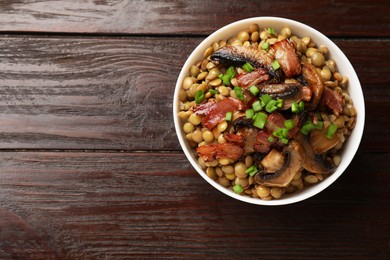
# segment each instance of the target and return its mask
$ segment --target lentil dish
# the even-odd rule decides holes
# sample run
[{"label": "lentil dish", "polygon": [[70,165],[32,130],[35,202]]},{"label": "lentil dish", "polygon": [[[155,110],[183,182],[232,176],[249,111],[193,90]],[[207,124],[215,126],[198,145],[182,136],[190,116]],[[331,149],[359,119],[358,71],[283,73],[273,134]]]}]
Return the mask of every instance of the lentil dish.
[{"label": "lentil dish", "polygon": [[215,42],[204,51],[204,58],[191,66],[179,92],[179,116],[188,143],[192,147],[200,166],[212,180],[238,194],[265,200],[280,199],[283,195],[301,191],[306,186],[314,185],[330,175],[341,162],[340,151],[354,128],[356,120],[356,111],[348,92],[348,76],[339,74],[334,60],[330,59],[327,47],[322,45],[318,46],[311,40],[310,36],[298,37],[286,26],[278,32],[271,28],[262,28],[257,24],[253,24],[235,36]]}]

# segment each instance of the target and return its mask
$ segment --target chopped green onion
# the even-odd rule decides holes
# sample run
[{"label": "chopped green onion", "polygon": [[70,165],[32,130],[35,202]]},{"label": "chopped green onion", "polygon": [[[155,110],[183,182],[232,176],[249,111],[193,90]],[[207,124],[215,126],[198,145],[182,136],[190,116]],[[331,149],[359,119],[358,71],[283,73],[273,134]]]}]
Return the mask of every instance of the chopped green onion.
[{"label": "chopped green onion", "polygon": [[231,112],[227,112],[225,116],[225,120],[227,121],[231,121],[233,116],[233,113]]},{"label": "chopped green onion", "polygon": [[268,113],[272,113],[274,111],[278,109],[277,102],[276,100],[272,100],[268,102],[265,108],[265,109]]},{"label": "chopped green onion", "polygon": [[283,144],[287,144],[289,140],[287,136],[288,130],[289,129],[284,128],[280,128],[278,129],[272,133],[275,137],[278,137],[279,141],[283,143]]},{"label": "chopped green onion", "polygon": [[312,122],[308,120],[308,121],[305,122],[302,127],[300,131],[302,134],[307,135],[311,130],[315,128],[315,126]]},{"label": "chopped green onion", "polygon": [[254,119],[254,123],[253,125],[258,128],[263,129],[267,121],[266,118],[267,120],[267,114],[260,112],[256,114]]},{"label": "chopped green onion", "polygon": [[248,174],[250,175],[248,176],[254,176],[258,171],[258,169],[255,163],[254,165],[253,165],[246,169],[245,173]]},{"label": "chopped green onion", "polygon": [[268,28],[268,32],[272,37],[275,33],[274,28],[273,27],[270,27]]},{"label": "chopped green onion", "polygon": [[219,93],[217,90],[213,89],[209,89],[209,92],[213,95],[215,95]]},{"label": "chopped green onion", "polygon": [[278,139],[283,139],[283,138],[287,139],[287,137],[288,129],[284,128],[279,128],[271,134],[275,135],[273,136],[280,138]]},{"label": "chopped green onion", "polygon": [[261,46],[263,50],[267,50],[269,48],[270,44],[267,42],[263,42]]},{"label": "chopped green onion", "polygon": [[304,103],[305,102],[301,101],[298,103],[294,101],[292,104],[291,109],[292,112],[295,113],[301,113],[304,109]]},{"label": "chopped green onion", "polygon": [[256,112],[260,111],[261,109],[262,111],[262,107],[259,100],[255,101],[252,105],[253,110]]},{"label": "chopped green onion", "polygon": [[283,99],[278,98],[276,101],[276,105],[279,109],[280,108],[283,106]]},{"label": "chopped green onion", "polygon": [[242,193],[244,190],[240,184],[236,184],[233,188],[234,192],[238,194]]},{"label": "chopped green onion", "polygon": [[251,93],[255,96],[259,93],[259,89],[255,86],[251,86],[249,89]]},{"label": "chopped green onion", "polygon": [[280,141],[284,144],[288,144],[289,140],[286,138],[280,138],[279,141]]},{"label": "chopped green onion", "polygon": [[232,79],[235,75],[234,66],[230,66],[226,71],[226,73],[221,75],[220,76],[221,80],[222,80],[224,85],[230,85],[231,78]]},{"label": "chopped green onion", "polygon": [[268,141],[271,142],[275,141],[274,140],[274,139],[271,135],[269,138],[268,136]]},{"label": "chopped green onion", "polygon": [[317,124],[313,124],[315,125],[315,129],[322,130],[323,129],[323,125],[324,125],[323,121],[318,121]]},{"label": "chopped green onion", "polygon": [[329,139],[333,139],[335,134],[337,130],[337,125],[336,125],[332,123],[331,123],[328,128],[326,133],[326,137]]},{"label": "chopped green onion", "polygon": [[224,85],[230,85],[230,83],[231,77],[229,75],[225,74],[221,77],[221,79]]},{"label": "chopped green onion", "polygon": [[252,65],[250,63],[246,62],[242,67],[246,72],[250,72],[254,70],[254,69]]},{"label": "chopped green onion", "polygon": [[237,98],[241,100],[245,100],[245,95],[244,97],[243,91],[241,87],[236,87],[238,86],[234,87],[234,92]]},{"label": "chopped green onion", "polygon": [[196,92],[195,99],[196,104],[200,104],[204,99],[204,90],[199,90]]},{"label": "chopped green onion", "polygon": [[271,63],[271,67],[272,66],[274,70],[276,70],[280,68],[280,65],[278,61],[276,60],[275,60]]},{"label": "chopped green onion", "polygon": [[254,117],[255,113],[253,109],[249,109],[245,111],[246,117],[248,119],[250,119]]},{"label": "chopped green onion", "polygon": [[269,102],[273,99],[272,98],[269,94],[264,94],[266,95],[262,95],[260,98],[261,103],[262,107],[266,106],[268,103]]},{"label": "chopped green onion", "polygon": [[298,104],[294,101],[293,103],[292,101],[291,110],[293,113],[298,113],[299,112],[299,108]]},{"label": "chopped green onion", "polygon": [[302,101],[300,101],[298,105],[300,110],[300,112],[304,111],[304,102]]},{"label": "chopped green onion", "polygon": [[294,127],[294,123],[292,119],[291,119],[284,121],[284,125],[288,130],[293,128]]}]

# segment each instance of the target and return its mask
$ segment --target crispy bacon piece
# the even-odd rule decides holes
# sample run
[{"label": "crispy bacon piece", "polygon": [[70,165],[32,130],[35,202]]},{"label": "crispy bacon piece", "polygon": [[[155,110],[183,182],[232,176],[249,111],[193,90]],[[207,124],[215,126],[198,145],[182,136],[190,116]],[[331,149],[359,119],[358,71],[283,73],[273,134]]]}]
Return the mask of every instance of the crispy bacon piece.
[{"label": "crispy bacon piece", "polygon": [[277,112],[272,112],[267,118],[267,122],[265,126],[268,131],[272,133],[280,128],[284,128],[284,121],[286,120],[284,117],[284,116]]},{"label": "crispy bacon piece", "polygon": [[212,102],[210,101],[206,103],[199,105],[194,108],[195,113],[201,115],[206,115],[202,120],[202,125],[206,127],[210,130],[214,128],[218,123],[224,120],[227,112],[233,112],[237,110],[242,110],[245,106],[243,102],[238,99],[229,97],[217,102]]},{"label": "crispy bacon piece", "polygon": [[315,67],[311,64],[307,62],[302,62],[302,74],[304,81],[308,84],[307,88],[308,86],[312,92],[312,96],[310,102],[305,103],[305,109],[308,110],[314,110],[317,106],[322,96],[324,87],[323,84],[322,80]]},{"label": "crispy bacon piece", "polygon": [[309,87],[303,86],[302,89],[302,100],[306,101],[310,101],[313,93],[311,89]]},{"label": "crispy bacon piece", "polygon": [[212,161],[215,159],[228,158],[233,160],[234,161],[238,160],[242,155],[243,154],[243,150],[238,144],[232,143],[226,142],[228,143],[220,143],[204,145],[197,148],[196,149],[197,152],[200,157],[206,162]]},{"label": "crispy bacon piece", "polygon": [[267,73],[267,71],[263,68],[258,68],[251,72],[247,73],[242,73],[236,76],[237,82],[241,87],[246,88],[251,87],[249,86],[257,85],[270,79],[270,77]]},{"label": "crispy bacon piece", "polygon": [[240,135],[225,132],[223,135],[224,138],[229,142],[231,142],[237,144],[241,147],[243,147],[245,143],[245,137]]},{"label": "crispy bacon piece", "polygon": [[271,150],[271,146],[275,141],[270,142],[269,137],[271,137],[271,135],[270,133],[266,131],[260,130],[257,135],[256,138],[256,142],[253,147],[256,152],[267,153]]},{"label": "crispy bacon piece", "polygon": [[293,76],[298,75],[301,73],[301,66],[298,55],[297,54],[294,45],[286,39],[281,41],[277,42],[271,46],[275,54],[275,58],[279,63],[281,67],[287,78],[289,78]]},{"label": "crispy bacon piece", "polygon": [[331,109],[338,112],[339,113],[341,113],[343,109],[343,105],[344,99],[342,95],[335,90],[332,90],[327,87],[325,87],[323,92],[322,99],[322,103],[324,104]]}]

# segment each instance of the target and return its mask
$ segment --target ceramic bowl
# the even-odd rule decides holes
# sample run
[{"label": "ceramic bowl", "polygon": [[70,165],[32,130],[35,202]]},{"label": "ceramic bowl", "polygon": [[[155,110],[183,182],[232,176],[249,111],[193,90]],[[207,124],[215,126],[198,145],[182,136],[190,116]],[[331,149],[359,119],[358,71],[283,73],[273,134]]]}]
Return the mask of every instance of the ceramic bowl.
[{"label": "ceramic bowl", "polygon": [[[362,89],[357,75],[352,65],[344,53],[328,38],[320,32],[305,24],[289,19],[274,17],[256,17],[238,21],[227,25],[214,32],[199,44],[189,56],[181,70],[175,88],[173,103],[173,114],[176,133],[180,143],[181,147],[189,161],[196,171],[209,183],[215,188],[221,192],[233,198],[241,201],[258,205],[282,205],[294,203],[307,199],[317,194],[327,188],[334,182],[344,173],[351,162],[358,149],[363,133],[365,118],[365,107]],[[334,59],[337,65],[338,70],[342,75],[346,75],[349,80],[348,88],[350,96],[357,111],[356,125],[350,137],[344,145],[341,154],[342,161],[333,173],[317,184],[307,187],[300,191],[285,195],[278,199],[270,200],[266,200],[240,195],[222,186],[208,177],[204,170],[199,165],[194,150],[190,147],[186,139],[183,130],[183,123],[178,116],[179,108],[179,93],[183,80],[189,73],[189,68],[198,61],[203,59],[204,52],[213,42],[217,42],[222,39],[226,40],[241,31],[249,27],[252,24],[257,24],[262,28],[273,27],[277,33],[285,26],[290,27],[294,35],[301,37],[308,35],[317,46],[323,45],[327,46],[330,54],[328,58]]]}]

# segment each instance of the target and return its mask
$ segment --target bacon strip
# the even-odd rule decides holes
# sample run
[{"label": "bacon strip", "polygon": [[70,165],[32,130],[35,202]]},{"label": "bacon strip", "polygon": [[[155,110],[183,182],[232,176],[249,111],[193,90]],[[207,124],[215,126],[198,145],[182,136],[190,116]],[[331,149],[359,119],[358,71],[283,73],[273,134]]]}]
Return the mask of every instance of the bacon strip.
[{"label": "bacon strip", "polygon": [[241,147],[243,147],[245,143],[245,137],[240,135],[225,132],[223,135],[224,138],[229,142],[231,142],[237,144]]},{"label": "bacon strip", "polygon": [[301,73],[301,67],[298,55],[297,54],[294,45],[286,39],[281,41],[277,42],[271,46],[275,53],[275,57],[276,59],[279,63],[281,67],[287,78],[289,78],[293,76],[298,75]]},{"label": "bacon strip", "polygon": [[233,112],[237,110],[242,110],[245,106],[243,102],[238,99],[229,97],[217,102],[210,102],[198,105],[194,108],[195,113],[201,115],[206,115],[202,120],[202,125],[206,127],[211,130],[220,122],[224,120],[227,112]]},{"label": "bacon strip", "polygon": [[262,131],[259,131],[256,137],[256,142],[254,145],[254,149],[256,152],[267,153],[271,150],[271,146],[275,141],[270,142],[269,139],[270,136],[271,138],[271,134],[269,132],[260,130]]},{"label": "bacon strip", "polygon": [[332,90],[327,87],[325,87],[323,92],[322,99],[322,103],[329,107],[331,109],[338,112],[339,113],[341,113],[343,109],[343,103],[344,99],[342,95],[335,90]]},{"label": "bacon strip", "polygon": [[284,128],[284,121],[286,120],[284,117],[284,116],[277,112],[272,112],[267,118],[267,122],[265,126],[268,131],[272,133],[272,132],[276,131],[280,128]]},{"label": "bacon strip", "polygon": [[204,145],[197,148],[196,149],[197,152],[200,157],[206,162],[212,161],[216,159],[227,158],[231,159],[234,161],[238,160],[242,155],[243,153],[243,149],[237,144],[226,142],[228,143],[220,143]]},{"label": "bacon strip", "polygon": [[270,76],[268,75],[266,70],[263,68],[259,68],[249,73],[241,73],[238,75],[236,77],[238,85],[239,85],[244,88],[247,88],[254,85],[257,85],[268,80],[269,80]]}]

